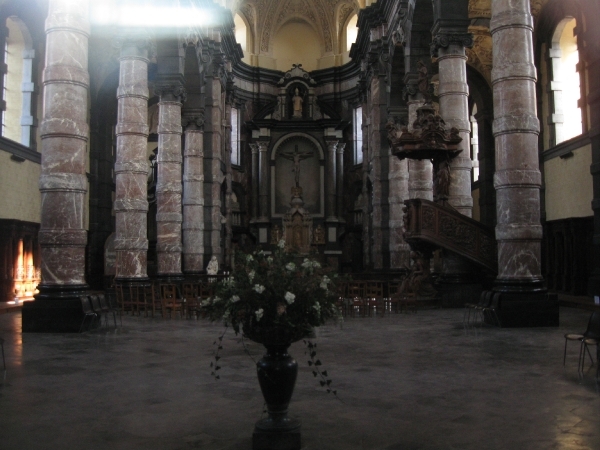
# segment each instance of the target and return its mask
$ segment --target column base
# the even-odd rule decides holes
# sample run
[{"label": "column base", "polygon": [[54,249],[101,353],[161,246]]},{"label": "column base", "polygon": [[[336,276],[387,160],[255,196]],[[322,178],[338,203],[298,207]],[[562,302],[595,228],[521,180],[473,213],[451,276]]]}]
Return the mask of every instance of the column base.
[{"label": "column base", "polygon": [[502,292],[499,302],[497,313],[502,328],[523,327],[555,327],[559,325],[559,306],[557,294],[550,294],[546,292]]},{"label": "column base", "polygon": [[84,317],[80,296],[87,295],[89,288],[87,284],[77,285],[38,285],[39,292],[33,302],[27,302],[23,304],[22,313],[22,332],[59,333],[79,333]]}]

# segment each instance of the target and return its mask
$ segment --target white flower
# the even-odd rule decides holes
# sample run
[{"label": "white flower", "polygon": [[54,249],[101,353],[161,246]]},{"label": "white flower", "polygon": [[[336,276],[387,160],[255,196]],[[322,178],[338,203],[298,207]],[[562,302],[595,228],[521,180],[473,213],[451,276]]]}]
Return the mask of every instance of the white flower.
[{"label": "white flower", "polygon": [[292,271],[296,270],[296,266],[293,262],[289,262],[285,267],[288,271]]},{"label": "white flower", "polygon": [[327,291],[328,287],[327,283],[323,281],[320,284],[320,288],[322,288],[322,289]]},{"label": "white flower", "polygon": [[[257,284],[255,284],[253,288],[253,290],[260,294],[263,292],[264,292],[265,288],[264,286]],[[261,310],[262,312],[262,309]]]},{"label": "white flower", "polygon": [[292,304],[293,303],[295,299],[295,295],[292,293],[288,291],[289,292],[286,292],[284,297],[286,301],[288,304]]},{"label": "white flower", "polygon": [[270,266],[273,262],[273,259],[270,255],[268,258],[267,256],[267,261]]},{"label": "white flower", "polygon": [[226,310],[223,316],[223,320],[226,321],[228,318],[229,320],[230,315],[230,311],[228,310]]},{"label": "white flower", "polygon": [[320,309],[321,309],[319,302],[317,300],[313,306],[313,308],[318,312],[316,313],[320,313]]},{"label": "white flower", "polygon": [[263,316],[264,312],[265,311],[261,308],[256,311],[255,312],[256,317],[257,321],[260,321]]},{"label": "white flower", "polygon": [[327,275],[323,276],[322,280],[320,284],[320,287],[325,290],[329,289],[328,288],[328,284],[332,281],[326,276]]},{"label": "white flower", "polygon": [[252,271],[248,273],[248,275],[250,282],[252,282],[255,276],[255,272],[253,269]]},{"label": "white flower", "polygon": [[217,296],[215,296],[212,300],[213,305],[215,303],[219,303],[217,302],[221,301],[221,298]]},{"label": "white flower", "polygon": [[235,303],[239,301],[240,299],[240,297],[236,295],[233,295],[230,300],[232,302],[230,303]]},{"label": "white flower", "polygon": [[282,240],[279,240],[278,244],[277,244],[279,248],[283,249],[284,247],[285,249],[286,244],[285,239],[280,239]]},{"label": "white flower", "polygon": [[208,299],[201,301],[201,306],[204,307],[208,306],[210,304],[210,300]]},{"label": "white flower", "polygon": [[264,256],[266,253],[262,250],[260,250],[257,254],[257,255],[262,256]]},{"label": "white flower", "polygon": [[224,280],[224,284],[227,286],[232,287],[235,285],[235,281],[234,277],[229,277]]},{"label": "white flower", "polygon": [[247,255],[247,262],[252,262],[254,259],[252,255]]}]

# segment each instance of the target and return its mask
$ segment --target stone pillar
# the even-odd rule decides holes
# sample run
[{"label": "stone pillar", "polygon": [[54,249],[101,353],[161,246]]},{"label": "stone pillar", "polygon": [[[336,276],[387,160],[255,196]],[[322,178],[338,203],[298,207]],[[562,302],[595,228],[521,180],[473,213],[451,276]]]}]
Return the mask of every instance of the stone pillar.
[{"label": "stone pillar", "polygon": [[387,108],[385,96],[385,84],[383,74],[380,76],[373,75],[371,79],[369,96],[368,123],[368,154],[369,160],[365,159],[364,164],[370,165],[371,170],[372,188],[372,217],[371,215],[372,237],[371,247],[372,255],[372,268],[381,270],[384,266],[384,248],[386,253],[388,253],[388,247],[384,245],[384,200],[387,204],[387,195],[384,195],[384,184],[382,178],[382,154],[381,150],[382,142],[382,130],[384,130],[382,123],[384,111],[383,108]]},{"label": "stone pillar", "polygon": [[327,153],[326,170],[327,175],[326,176],[326,222],[337,222],[336,212],[337,214],[336,203],[336,185],[337,181],[336,172],[336,155],[338,143],[338,140],[330,140],[326,142],[328,151]]},{"label": "stone pillar", "polygon": [[389,154],[389,181],[390,185],[389,200],[390,256],[390,268],[395,269],[403,268],[410,264],[410,246],[404,241],[403,231],[404,221],[403,223],[404,213],[403,208],[405,200],[409,198],[409,175],[408,166],[411,161],[405,159],[401,161],[395,155]]},{"label": "stone pillar", "polygon": [[[433,202],[433,186],[432,163],[428,160],[408,160],[408,171],[409,175],[408,188],[408,198],[412,199],[417,198],[427,199]],[[417,109],[423,105],[424,101],[421,94],[410,95],[408,103],[408,108],[409,114],[408,125],[409,131],[413,131],[413,124],[417,117]]]},{"label": "stone pillar", "polygon": [[529,0],[495,0],[492,4],[492,16],[490,28],[492,34],[494,66],[492,72],[493,95],[495,108],[493,129],[496,146],[496,163],[495,186],[497,194],[497,218],[496,235],[498,243],[498,275],[494,289],[503,292],[500,307],[500,318],[504,326],[558,325],[558,307],[543,294],[545,290],[541,273],[541,250],[542,228],[540,221],[540,197],[541,175],[539,168],[538,143],[539,125],[536,109],[536,70],[534,65],[532,36],[533,26]]},{"label": "stone pillar", "polygon": [[147,154],[147,139],[148,135],[147,112],[148,91],[147,78],[148,57],[150,42],[148,37],[133,34],[123,36],[117,43],[120,48],[120,63],[119,86],[117,91],[118,105],[118,112],[116,132],[117,142],[115,170],[116,186],[114,207],[116,218],[116,236],[115,240],[116,258],[116,279],[124,281],[147,279],[147,252],[148,248],[147,225],[148,202],[147,197],[147,181],[149,166]]},{"label": "stone pillar", "polygon": [[42,125],[40,131],[42,142],[42,163],[39,184],[41,195],[41,223],[38,237],[41,248],[41,260],[42,279],[35,301],[23,308],[23,331],[50,332],[77,332],[81,323],[82,311],[79,295],[87,288],[85,277],[85,250],[87,235],[84,224],[86,209],[84,204],[87,187],[86,171],[87,145],[89,137],[89,127],[87,122],[89,81],[88,64],[88,41],[90,33],[89,16],[89,2],[84,0],[51,0],[45,27],[46,33],[46,57],[43,81],[44,104]]},{"label": "stone pillar", "polygon": [[[5,75],[7,74],[8,70],[6,59],[5,61],[6,54],[3,50],[0,54],[0,92],[4,92]],[[5,50],[6,46],[6,39],[8,36],[9,29],[6,26],[6,21],[0,23],[0,48]],[[6,111],[6,102],[0,94],[0,112]],[[4,123],[5,119],[3,114],[0,116]]]},{"label": "stone pillar", "polygon": [[206,65],[205,87],[206,93],[204,139],[204,154],[205,220],[204,256],[208,261],[212,256],[216,256],[219,263],[223,265],[223,258],[221,244],[222,218],[221,187],[224,177],[222,166],[223,147],[222,149],[224,104],[223,91],[223,84],[220,76],[223,70],[222,63],[215,54],[210,56],[210,64]]},{"label": "stone pillar", "polygon": [[157,267],[158,275],[162,277],[180,277],[182,273],[182,162],[181,139],[182,132],[181,119],[182,102],[185,98],[185,92],[182,86],[177,83],[171,84],[164,84],[158,83],[155,88],[155,92],[159,94],[158,144],[157,165],[157,184],[156,188],[157,206]]},{"label": "stone pillar", "polygon": [[183,115],[182,123],[185,127],[185,138],[183,170],[183,224],[182,228],[183,238],[183,270],[185,274],[198,274],[204,270],[204,193],[203,186],[204,180],[203,155],[203,133],[204,117],[201,112],[193,113]]},{"label": "stone pillar", "polygon": [[259,214],[258,210],[259,210],[259,150],[258,144],[252,142],[250,145],[252,156],[252,168],[251,166],[252,174],[251,196],[252,200],[252,221],[254,221],[258,218]]},{"label": "stone pillar", "polygon": [[269,160],[267,152],[268,148],[268,141],[258,141],[257,144],[259,154],[259,219],[262,223],[268,221],[269,214],[268,207],[268,182]]},{"label": "stone pillar", "polygon": [[462,140],[458,147],[463,151],[450,162],[451,178],[448,202],[457,210],[468,217],[472,216],[471,173],[472,165],[470,157],[470,116],[468,108],[468,89],[466,71],[466,62],[465,47],[471,47],[473,42],[471,35],[467,33],[449,33],[441,32],[435,36],[432,46],[434,53],[437,53],[439,69],[439,87],[438,93],[440,105],[440,114],[446,123],[448,127],[456,127]]},{"label": "stone pillar", "polygon": [[337,198],[336,202],[337,204],[337,216],[339,221],[344,222],[345,213],[344,208],[344,152],[346,143],[339,143],[337,147],[336,174],[336,190]]}]

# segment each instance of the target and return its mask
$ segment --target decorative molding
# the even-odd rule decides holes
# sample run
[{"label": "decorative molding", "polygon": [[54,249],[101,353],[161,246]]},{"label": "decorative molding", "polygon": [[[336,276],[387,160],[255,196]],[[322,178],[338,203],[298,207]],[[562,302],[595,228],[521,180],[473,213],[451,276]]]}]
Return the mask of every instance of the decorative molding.
[{"label": "decorative molding", "polygon": [[[157,82],[154,86],[154,93],[160,97],[162,102],[167,99],[172,96],[174,101],[180,101],[183,103],[186,101],[187,95],[186,89],[182,85],[178,83],[165,83]],[[165,99],[162,97],[168,97]]]}]

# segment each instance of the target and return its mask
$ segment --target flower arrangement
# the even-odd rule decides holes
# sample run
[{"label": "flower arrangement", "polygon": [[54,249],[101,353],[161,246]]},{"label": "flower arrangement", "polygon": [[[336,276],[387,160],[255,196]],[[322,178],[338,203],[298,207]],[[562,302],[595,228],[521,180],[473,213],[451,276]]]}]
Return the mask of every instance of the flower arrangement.
[{"label": "flower arrangement", "polygon": [[336,302],[338,301],[337,286],[338,277],[329,269],[321,266],[319,262],[309,258],[304,258],[292,252],[286,251],[285,241],[281,240],[272,254],[260,251],[247,254],[236,252],[234,267],[229,277],[217,284],[213,296],[203,302],[202,306],[211,320],[224,322],[226,326],[231,326],[236,334],[242,332],[245,337],[260,343],[290,343],[307,337],[315,327],[321,325],[331,318],[341,318]]}]

